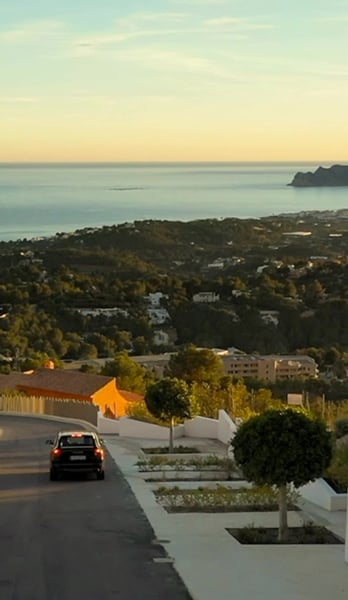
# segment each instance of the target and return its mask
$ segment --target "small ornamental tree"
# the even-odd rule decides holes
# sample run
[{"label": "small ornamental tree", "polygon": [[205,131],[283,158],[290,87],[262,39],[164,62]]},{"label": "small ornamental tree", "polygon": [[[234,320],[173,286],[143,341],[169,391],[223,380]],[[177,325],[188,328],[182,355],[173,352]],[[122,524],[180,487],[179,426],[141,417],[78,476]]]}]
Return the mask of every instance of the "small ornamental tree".
[{"label": "small ornamental tree", "polygon": [[240,426],[231,442],[234,453],[234,458],[247,480],[252,481],[257,484],[269,484],[277,487],[279,492],[279,525],[278,540],[286,540],[288,531],[287,518],[287,485],[292,484],[299,487],[321,476],[330,463],[332,456],[332,437],[323,422],[309,417],[303,413],[290,409],[283,410],[269,410],[249,419]]},{"label": "small ornamental tree", "polygon": [[149,386],[145,396],[145,403],[150,413],[157,418],[161,420],[170,422],[170,428],[169,451],[173,452],[173,432],[175,419],[179,419],[190,418],[191,414],[191,396],[188,385],[183,381],[176,378],[171,378],[167,377]]}]

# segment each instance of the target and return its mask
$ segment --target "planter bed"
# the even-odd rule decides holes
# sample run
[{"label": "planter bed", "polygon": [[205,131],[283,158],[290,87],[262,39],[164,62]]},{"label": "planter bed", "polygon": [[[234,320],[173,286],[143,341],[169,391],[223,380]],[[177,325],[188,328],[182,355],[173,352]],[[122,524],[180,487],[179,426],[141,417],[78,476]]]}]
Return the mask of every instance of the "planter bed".
[{"label": "planter bed", "polygon": [[240,544],[265,545],[272,545],[276,544],[281,545],[302,545],[307,544],[311,545],[322,544],[345,544],[342,539],[329,530],[322,526],[313,525],[299,527],[289,527],[288,532],[288,539],[283,541],[278,540],[278,528],[255,527],[233,528],[226,528],[226,531],[237,540]]},{"label": "planter bed", "polygon": [[[157,502],[168,512],[207,512],[211,513],[216,512],[272,512],[278,510],[278,498],[276,492],[270,488],[266,487],[240,487],[235,489],[221,485],[214,488],[209,488],[201,486],[195,489],[184,489],[177,486],[171,487],[162,486],[153,491]],[[288,510],[297,510],[295,503],[296,495],[288,494]]]},{"label": "planter bed", "polygon": [[[161,488],[171,490],[169,489],[177,488],[180,484],[180,489],[184,490],[205,489],[215,489],[219,487],[225,487],[229,489],[251,488],[253,484],[242,479],[230,480],[210,480],[200,481],[202,480],[170,481],[161,481]],[[155,492],[159,489],[158,486],[158,482],[145,479],[145,481],[149,483],[152,490]]]},{"label": "planter bed", "polygon": [[[277,512],[280,508],[276,505],[239,505],[231,506],[218,505],[214,506],[178,506],[174,507],[162,506],[168,513],[214,513],[246,513],[273,512]],[[293,506],[290,510],[296,510]]]},{"label": "planter bed", "polygon": [[172,457],[177,456],[181,457],[184,455],[190,455],[201,454],[200,450],[193,446],[192,447],[188,446],[189,447],[183,446],[174,446],[173,452],[169,452],[169,448],[165,446],[160,446],[158,447],[145,447],[141,448],[142,452],[147,455],[167,455]]},{"label": "planter bed", "polygon": [[142,449],[140,449],[139,454],[139,458],[145,460],[149,461],[158,459],[163,461],[163,464],[166,464],[166,461],[180,461],[183,463],[193,461],[191,460],[203,461],[213,456],[218,459],[222,459],[226,458],[225,456],[213,455],[210,453],[199,453],[195,452],[183,454],[177,453],[167,453],[163,454],[147,453]]},{"label": "planter bed", "polygon": [[147,482],[164,481],[174,482],[187,481],[241,481],[237,477],[233,477],[230,473],[221,471],[208,470],[204,471],[191,470],[187,469],[177,471],[170,468],[159,471],[147,471],[139,473]]}]

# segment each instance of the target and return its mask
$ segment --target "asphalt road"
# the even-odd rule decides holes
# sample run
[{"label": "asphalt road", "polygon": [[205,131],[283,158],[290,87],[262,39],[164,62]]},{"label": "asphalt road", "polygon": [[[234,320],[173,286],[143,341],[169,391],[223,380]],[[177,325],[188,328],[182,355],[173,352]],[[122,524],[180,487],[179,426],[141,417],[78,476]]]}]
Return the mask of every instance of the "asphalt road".
[{"label": "asphalt road", "polygon": [[96,481],[93,476],[77,476],[55,482],[49,482],[48,471],[49,447],[44,442],[60,429],[71,429],[71,425],[33,418],[0,415],[0,600],[190,600],[189,595],[172,564],[153,561],[166,555],[161,545],[153,543],[154,535],[151,527],[124,478],[111,458],[107,456],[105,481]]}]

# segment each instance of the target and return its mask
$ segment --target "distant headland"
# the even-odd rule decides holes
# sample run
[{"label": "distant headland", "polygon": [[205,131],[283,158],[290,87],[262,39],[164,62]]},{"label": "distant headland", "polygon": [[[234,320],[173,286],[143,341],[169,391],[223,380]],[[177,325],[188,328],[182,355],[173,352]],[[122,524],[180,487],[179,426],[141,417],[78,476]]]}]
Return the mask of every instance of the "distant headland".
[{"label": "distant headland", "polygon": [[297,172],[294,177],[291,183],[287,185],[298,187],[329,187],[348,186],[348,165],[334,165],[328,168],[320,167],[314,172]]}]

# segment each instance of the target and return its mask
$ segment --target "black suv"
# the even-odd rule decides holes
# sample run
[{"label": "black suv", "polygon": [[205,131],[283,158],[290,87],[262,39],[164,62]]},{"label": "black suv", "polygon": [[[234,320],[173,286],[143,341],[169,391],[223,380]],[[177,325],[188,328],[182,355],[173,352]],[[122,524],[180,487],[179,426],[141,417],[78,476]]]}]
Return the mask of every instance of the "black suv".
[{"label": "black suv", "polygon": [[52,445],[50,456],[50,480],[53,481],[57,479],[59,475],[65,473],[86,472],[94,472],[98,480],[103,480],[105,476],[104,469],[104,457],[105,453],[100,439],[96,433],[92,431],[62,431],[57,434],[55,440],[47,440],[47,443]]}]

